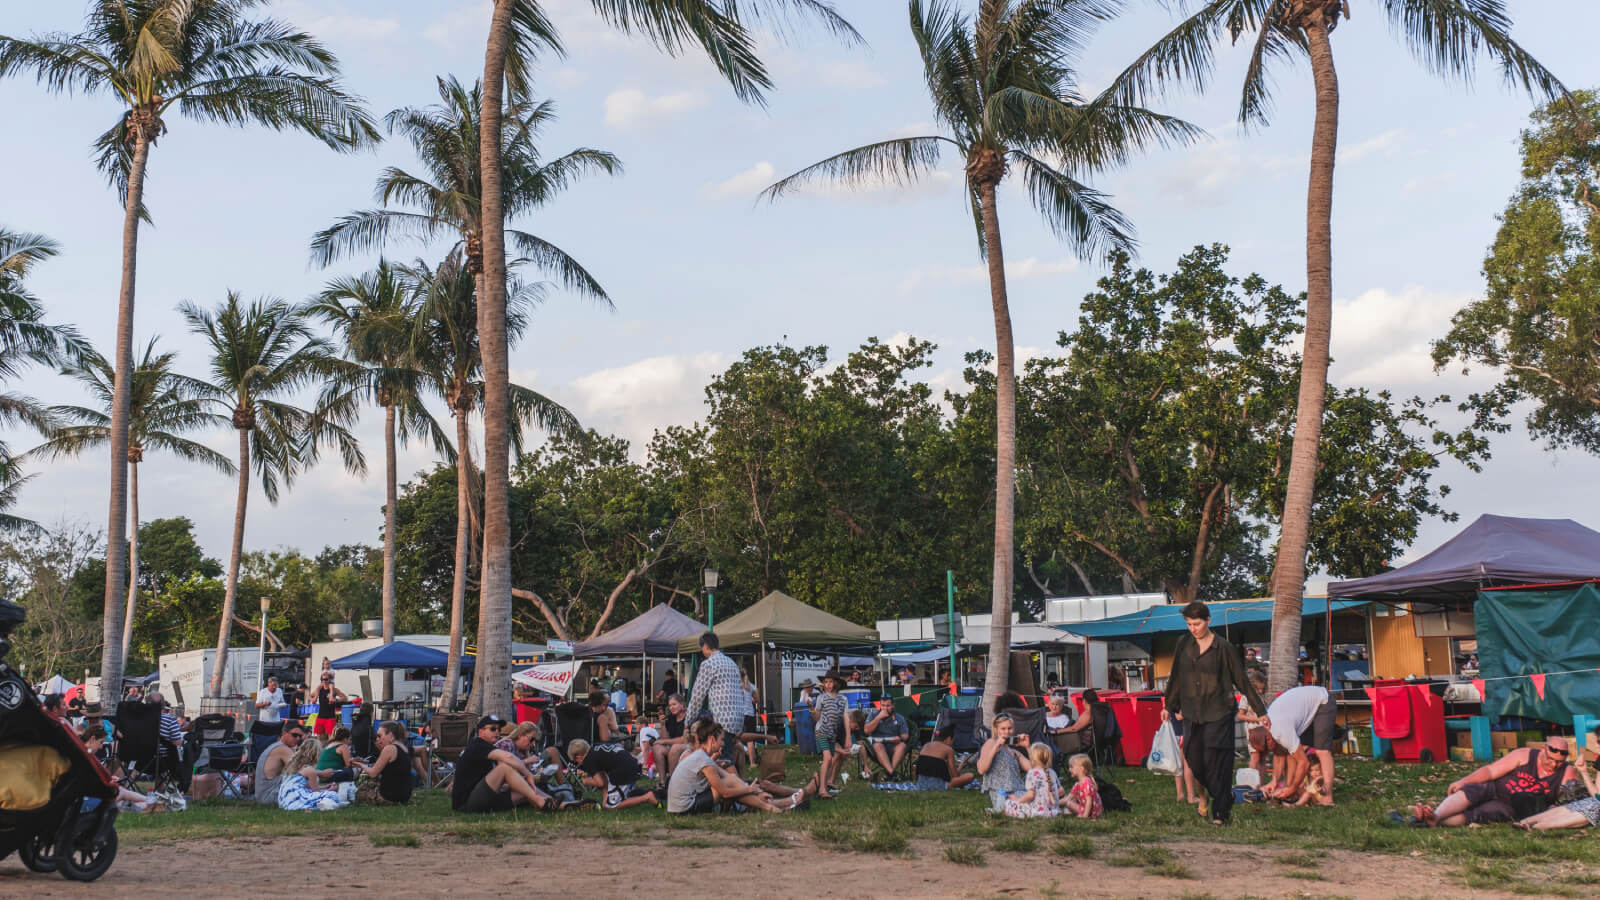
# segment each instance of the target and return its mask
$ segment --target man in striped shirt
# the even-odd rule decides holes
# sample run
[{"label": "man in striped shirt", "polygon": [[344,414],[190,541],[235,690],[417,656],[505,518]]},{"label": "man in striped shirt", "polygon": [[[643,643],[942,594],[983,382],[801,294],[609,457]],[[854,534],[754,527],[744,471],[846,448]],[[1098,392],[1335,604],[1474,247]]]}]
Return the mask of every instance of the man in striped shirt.
[{"label": "man in striped shirt", "polygon": [[148,696],[147,702],[160,708],[161,712],[158,734],[159,757],[158,766],[161,770],[172,773],[185,791],[188,787],[181,763],[181,751],[183,736],[180,724],[159,692],[152,691]]}]

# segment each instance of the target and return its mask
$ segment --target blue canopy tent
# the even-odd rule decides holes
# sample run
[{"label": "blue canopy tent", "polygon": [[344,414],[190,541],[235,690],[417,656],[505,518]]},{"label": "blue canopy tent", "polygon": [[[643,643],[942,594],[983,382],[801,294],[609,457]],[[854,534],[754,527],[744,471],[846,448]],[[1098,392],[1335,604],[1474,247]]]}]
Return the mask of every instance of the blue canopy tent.
[{"label": "blue canopy tent", "polygon": [[[413,669],[435,671],[444,671],[447,664],[447,654],[436,649],[402,641],[395,641],[390,643],[333,660],[329,666],[334,669]],[[463,654],[460,665],[462,671],[471,671],[474,667],[474,657]]]},{"label": "blue canopy tent", "polygon": [[[1087,638],[1139,642],[1157,635],[1184,633],[1187,629],[1180,605],[1160,605],[1136,612],[1092,622],[1055,625],[1061,630]],[[1225,631],[1229,626],[1270,623],[1273,615],[1273,601],[1268,600],[1222,602],[1207,604],[1211,614],[1210,624],[1214,630]],[[1302,602],[1303,616],[1319,616],[1327,613],[1329,604],[1326,598],[1305,597]],[[1364,606],[1363,601],[1341,601],[1332,602],[1333,612],[1341,612]]]}]

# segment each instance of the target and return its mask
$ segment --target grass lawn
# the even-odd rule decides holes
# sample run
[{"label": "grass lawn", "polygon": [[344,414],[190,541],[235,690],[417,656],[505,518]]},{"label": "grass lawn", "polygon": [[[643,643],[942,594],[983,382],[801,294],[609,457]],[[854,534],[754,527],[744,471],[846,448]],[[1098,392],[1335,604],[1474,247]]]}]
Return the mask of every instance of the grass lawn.
[{"label": "grass lawn", "polygon": [[[1329,849],[1429,857],[1453,868],[1464,887],[1495,888],[1536,895],[1583,896],[1600,886],[1600,841],[1591,830],[1528,835],[1505,826],[1464,829],[1418,829],[1390,824],[1387,811],[1423,799],[1438,799],[1446,785],[1472,768],[1467,764],[1394,765],[1339,758],[1335,808],[1277,808],[1259,804],[1236,808],[1232,826],[1221,829],[1202,820],[1190,805],[1175,802],[1172,780],[1131,767],[1108,772],[1134,806],[1132,813],[1109,813],[1099,821],[1068,819],[1025,821],[987,815],[986,797],[978,792],[910,793],[874,791],[853,778],[842,797],[793,814],[679,817],[654,809],[546,814],[524,811],[466,818],[452,813],[445,793],[425,790],[406,808],[351,808],[329,813],[290,813],[235,801],[201,801],[180,814],[126,815],[117,822],[122,842],[135,845],[213,838],[365,834],[374,846],[420,846],[425,840],[504,845],[571,836],[601,839],[619,845],[659,842],[678,847],[736,846],[778,848],[815,844],[834,851],[900,855],[912,852],[911,840],[937,842],[946,861],[967,865],[1012,864],[1025,855],[1090,858],[1177,879],[1190,875],[1166,846],[1195,842],[1233,842],[1280,851],[1273,863],[1289,877],[1316,882]],[[816,761],[791,754],[789,783],[803,783]]]}]

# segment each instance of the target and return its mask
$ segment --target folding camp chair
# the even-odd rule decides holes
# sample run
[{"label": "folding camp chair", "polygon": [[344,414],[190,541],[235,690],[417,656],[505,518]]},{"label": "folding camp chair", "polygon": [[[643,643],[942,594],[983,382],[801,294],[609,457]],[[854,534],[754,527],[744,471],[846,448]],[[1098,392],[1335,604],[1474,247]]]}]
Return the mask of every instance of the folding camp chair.
[{"label": "folding camp chair", "polygon": [[442,788],[450,784],[454,776],[454,764],[474,736],[474,726],[477,717],[468,712],[438,712],[431,718],[429,726],[436,742],[432,756],[442,764],[443,774],[433,786]]},{"label": "folding camp chair", "polygon": [[1093,718],[1093,723],[1088,730],[1092,733],[1092,741],[1088,752],[1097,768],[1122,764],[1121,740],[1122,734],[1115,715],[1108,704],[1101,702],[1089,702],[1089,713]]},{"label": "folding camp chair", "polygon": [[942,730],[947,726],[953,726],[952,748],[958,753],[973,753],[980,750],[984,741],[983,732],[978,709],[946,709],[941,712],[935,726],[936,731]]},{"label": "folding camp chair", "polygon": [[283,721],[273,722],[265,722],[257,720],[250,725],[250,745],[249,760],[257,760],[273,743],[277,742],[282,734],[284,725]]},{"label": "folding camp chair", "polygon": [[549,739],[563,760],[567,760],[567,746],[573,739],[582,739],[592,744],[597,741],[594,716],[587,704],[579,702],[568,702],[557,705],[553,712],[553,728],[549,729]]},{"label": "folding camp chair", "polygon": [[162,709],[159,705],[134,701],[125,701],[119,705],[116,715],[116,725],[122,736],[117,748],[117,758],[121,760],[128,774],[130,785],[143,777],[151,779],[153,791],[163,793],[176,787],[176,776],[181,752],[176,745],[168,744],[164,757],[159,735]]},{"label": "folding camp chair", "polygon": [[207,714],[196,718],[192,724],[191,741],[197,751],[194,756],[196,770],[218,774],[222,784],[224,797],[231,790],[235,796],[242,796],[242,791],[237,783],[238,776],[246,770],[249,760],[247,745],[238,740],[233,716],[225,714]]}]

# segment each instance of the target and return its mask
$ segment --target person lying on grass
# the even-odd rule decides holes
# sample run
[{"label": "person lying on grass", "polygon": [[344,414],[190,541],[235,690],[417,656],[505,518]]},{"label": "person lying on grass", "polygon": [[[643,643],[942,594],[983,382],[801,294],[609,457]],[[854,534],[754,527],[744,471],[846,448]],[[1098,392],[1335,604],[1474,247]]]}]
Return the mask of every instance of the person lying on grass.
[{"label": "person lying on grass", "polygon": [[1545,830],[1569,828],[1581,828],[1592,825],[1600,825],[1600,783],[1600,778],[1594,777],[1580,749],[1572,761],[1572,768],[1577,772],[1590,795],[1559,807],[1555,807],[1524,818],[1516,823],[1516,827],[1526,830]]},{"label": "person lying on grass", "polygon": [[1416,805],[1411,823],[1432,827],[1519,821],[1548,810],[1555,801],[1562,783],[1580,778],[1568,763],[1570,744],[1566,737],[1558,735],[1549,738],[1544,748],[1518,748],[1451,784],[1446,797],[1434,808],[1423,802]]},{"label": "person lying on grass", "polygon": [[820,778],[815,777],[803,789],[784,794],[788,789],[778,785],[768,785],[779,788],[778,797],[758,785],[746,784],[736,775],[721,768],[715,761],[723,749],[724,733],[722,726],[712,720],[698,720],[691,727],[692,749],[681,759],[670,780],[667,793],[667,811],[676,814],[696,814],[714,811],[719,804],[734,804],[767,812],[782,812],[806,804],[821,786]]},{"label": "person lying on grass", "polygon": [[601,791],[603,796],[602,806],[606,809],[623,809],[644,804],[655,805],[660,801],[654,789],[635,794],[637,783],[644,773],[639,762],[619,743],[603,743],[592,746],[582,739],[575,739],[568,744],[567,757],[582,774],[581,782],[584,786]]}]

